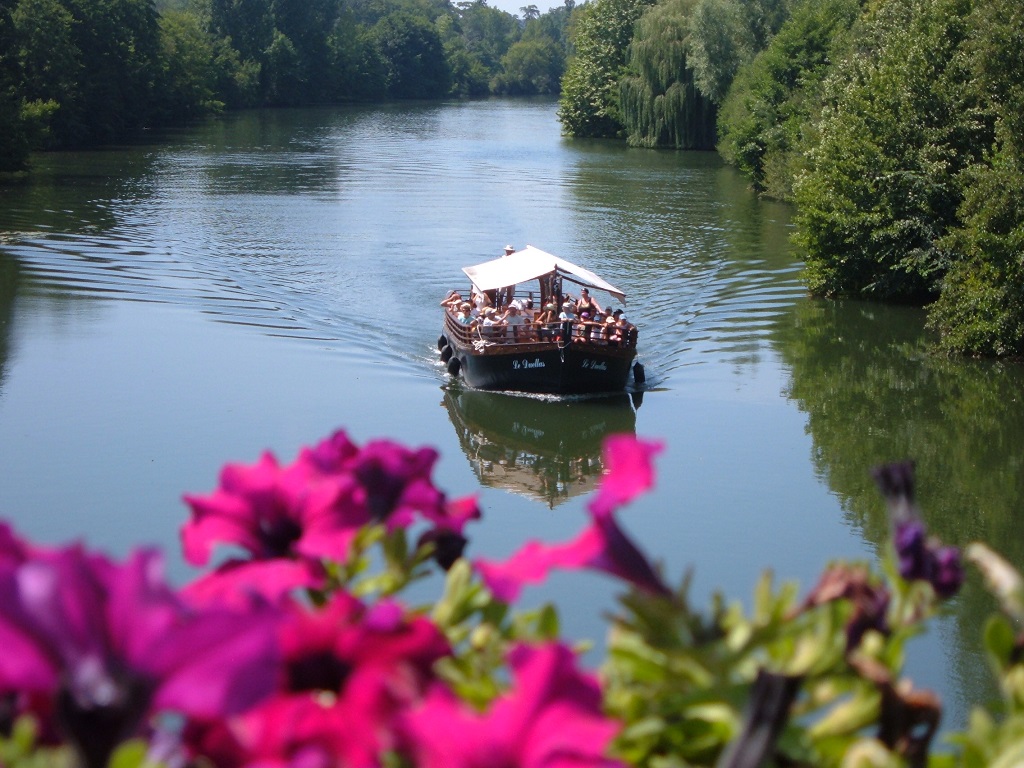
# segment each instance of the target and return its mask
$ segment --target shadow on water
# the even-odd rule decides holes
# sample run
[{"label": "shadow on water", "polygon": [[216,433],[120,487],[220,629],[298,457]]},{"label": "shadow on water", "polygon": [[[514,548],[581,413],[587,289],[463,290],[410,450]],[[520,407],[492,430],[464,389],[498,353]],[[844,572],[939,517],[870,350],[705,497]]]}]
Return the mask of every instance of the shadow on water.
[{"label": "shadow on water", "polygon": [[635,402],[639,402],[639,395],[621,395],[582,399],[551,399],[480,391],[452,386],[444,390],[444,402],[461,447],[481,484],[524,496],[553,508],[574,497],[594,490],[603,470],[601,447],[605,436],[622,433],[635,434]]}]

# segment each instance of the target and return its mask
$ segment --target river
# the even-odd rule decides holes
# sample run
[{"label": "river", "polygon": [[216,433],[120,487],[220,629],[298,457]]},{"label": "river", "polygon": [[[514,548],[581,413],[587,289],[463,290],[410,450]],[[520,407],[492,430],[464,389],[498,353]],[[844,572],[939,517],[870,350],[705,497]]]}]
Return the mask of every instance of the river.
[{"label": "river", "polygon": [[[552,100],[491,101],[232,114],[139,147],[39,156],[30,180],[0,190],[0,514],[37,542],[81,540],[120,556],[142,542],[165,548],[174,580],[191,575],[178,556],[178,530],[187,513],[180,495],[210,491],[224,461],[252,462],[266,449],[283,459],[342,426],[359,442],[382,436],[441,450],[436,482],[453,496],[478,490],[486,518],[471,531],[471,555],[503,556],[531,537],[566,540],[583,524],[586,499],[600,472],[600,440],[618,430],[665,441],[656,489],[622,514],[623,525],[675,582],[692,570],[694,602],[705,605],[715,590],[747,603],[763,569],[808,589],[833,557],[876,560],[887,535],[884,507],[868,473],[880,461],[916,458],[921,502],[929,528],[951,544],[984,538],[1024,566],[1020,527],[1024,447],[1021,367],[931,357],[920,310],[808,299],[799,280],[800,266],[789,245],[791,209],[753,197],[742,178],[711,153],[660,152],[561,138]],[[639,326],[646,385],[630,397],[565,401],[471,392],[452,385],[437,356],[438,302],[450,287],[465,288],[461,268],[499,255],[504,244],[531,244],[596,270],[627,292],[627,315]],[[990,607],[973,580],[928,634],[915,642],[907,670],[917,685],[936,689],[946,702],[946,728],[964,725],[968,702],[993,695],[979,650],[980,621]],[[600,640],[618,586],[599,575],[572,573],[526,592],[526,602],[556,601],[570,635]]]}]

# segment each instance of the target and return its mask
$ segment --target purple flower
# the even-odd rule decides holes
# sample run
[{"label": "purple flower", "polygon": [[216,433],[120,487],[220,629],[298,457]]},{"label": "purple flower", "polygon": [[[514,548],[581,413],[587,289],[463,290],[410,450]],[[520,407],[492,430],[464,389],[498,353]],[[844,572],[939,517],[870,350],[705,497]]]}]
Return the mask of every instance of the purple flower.
[{"label": "purple flower", "polygon": [[904,579],[926,581],[932,586],[938,596],[945,599],[956,594],[963,582],[964,576],[959,550],[955,547],[943,546],[934,538],[929,538],[915,500],[914,464],[911,460],[879,466],[873,470],[873,475],[879,488],[886,500],[893,527],[893,543],[898,562],[899,573]]},{"label": "purple flower", "polygon": [[77,748],[86,766],[102,766],[119,742],[143,731],[151,712],[174,711],[191,717],[210,718],[241,711],[271,692],[275,681],[277,653],[273,634],[276,618],[265,612],[196,611],[179,599],[163,582],[160,558],[154,551],[138,550],[122,565],[75,547],[35,555],[19,564],[0,563],[0,691],[18,694],[38,704],[37,714],[53,713],[57,726]]},{"label": "purple flower", "polygon": [[926,541],[926,531],[923,523],[918,520],[912,520],[895,524],[894,545],[898,560],[900,574],[905,580],[927,580],[930,575],[930,553]]}]

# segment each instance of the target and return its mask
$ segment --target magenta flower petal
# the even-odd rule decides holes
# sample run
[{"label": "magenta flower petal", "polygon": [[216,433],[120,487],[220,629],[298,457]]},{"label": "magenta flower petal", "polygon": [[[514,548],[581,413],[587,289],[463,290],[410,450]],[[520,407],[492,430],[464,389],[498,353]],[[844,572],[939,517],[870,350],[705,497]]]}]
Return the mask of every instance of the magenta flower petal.
[{"label": "magenta flower petal", "polygon": [[487,765],[508,768],[616,768],[624,765],[604,754],[621,725],[601,714],[601,691],[593,678],[578,671],[571,651],[563,645],[552,644],[539,647],[520,646],[513,650],[509,658],[514,680],[512,688],[482,714],[471,711],[443,687],[435,687],[421,708],[410,713],[404,720],[408,748],[420,768],[480,768]]},{"label": "magenta flower petal", "polygon": [[622,434],[608,437],[603,446],[605,474],[596,495],[589,504],[590,511],[596,515],[610,514],[653,486],[655,477],[653,458],[663,450],[663,443],[640,440],[633,435]]},{"label": "magenta flower petal", "polygon": [[585,567],[600,556],[603,543],[599,530],[591,524],[575,539],[567,543],[550,545],[531,540],[504,562],[491,562],[481,559],[476,560],[474,564],[488,588],[497,599],[507,603],[515,602],[524,584],[541,583],[547,576],[549,571],[555,568],[577,569]]},{"label": "magenta flower petal", "polygon": [[474,564],[488,588],[496,598],[505,602],[514,602],[524,585],[543,581],[553,568],[575,569],[586,568],[601,571],[623,579],[646,591],[656,594],[666,595],[670,592],[645,557],[618,526],[611,514],[595,516],[591,523],[574,540],[562,544],[548,545],[535,541],[529,542],[502,564],[478,559]]},{"label": "magenta flower petal", "polygon": [[162,581],[162,566],[156,551],[137,551],[122,565],[74,547],[37,554],[18,566],[0,566],[0,640],[6,641],[0,659],[0,689],[29,694],[47,710],[56,712],[61,726],[88,766],[105,765],[111,751],[122,740],[136,733],[147,716],[161,707],[172,707],[184,715],[219,716],[252,703],[276,681],[276,649],[272,624],[251,612],[192,611]]},{"label": "magenta flower petal", "polygon": [[12,563],[17,564],[25,561],[30,556],[32,549],[29,545],[18,537],[10,526],[4,522],[0,522],[0,565],[7,563]]},{"label": "magenta flower petal", "polygon": [[183,588],[182,595],[192,604],[198,606],[228,606],[241,609],[260,603],[278,604],[297,589],[317,589],[324,585],[327,573],[319,562],[303,558],[294,560],[228,561],[217,569],[195,580]]},{"label": "magenta flower petal", "polygon": [[278,654],[275,636],[277,615],[267,610],[248,612],[244,615],[231,611],[208,612],[192,620],[180,623],[160,639],[155,639],[145,650],[145,657],[135,660],[136,665],[160,681],[151,706],[156,710],[171,710],[202,718],[215,718],[242,712],[275,691]]}]

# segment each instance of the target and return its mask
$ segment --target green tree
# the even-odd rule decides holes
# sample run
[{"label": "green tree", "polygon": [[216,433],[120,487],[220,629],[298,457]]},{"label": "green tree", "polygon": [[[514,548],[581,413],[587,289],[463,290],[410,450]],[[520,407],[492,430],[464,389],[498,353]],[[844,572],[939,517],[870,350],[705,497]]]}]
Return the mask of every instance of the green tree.
[{"label": "green tree", "polygon": [[0,0],[0,173],[24,170],[29,152],[29,138],[22,114],[21,105],[22,99],[18,87],[20,79],[16,52],[14,24],[11,19],[13,0]]},{"label": "green tree", "polygon": [[647,0],[595,0],[583,6],[579,13],[572,39],[576,54],[569,60],[563,81],[558,116],[566,134],[577,137],[613,137],[621,135],[624,129],[619,101],[619,81],[624,73],[627,48],[632,38],[635,24],[651,1]]},{"label": "green tree", "polygon": [[941,295],[929,312],[929,325],[940,333],[940,345],[950,352],[991,355],[1024,355],[1024,167],[1024,49],[1019,42],[1024,36],[1024,10],[1016,0],[994,0],[977,4],[971,16],[972,30],[966,46],[979,91],[990,96],[997,119],[995,147],[989,157],[963,175],[964,201],[959,212],[960,223],[943,243],[958,257],[943,282]]},{"label": "green tree", "polygon": [[[37,8],[44,8],[47,27],[54,36],[42,49],[34,43],[28,55],[40,57],[33,66],[42,74],[41,79],[51,84],[66,75],[54,73],[53,68],[67,64],[77,67],[71,92],[53,97],[60,106],[52,121],[56,143],[65,147],[101,144],[127,139],[152,125],[158,113],[158,85],[161,68],[161,45],[158,18],[149,0],[110,0],[100,3],[89,0],[64,0],[60,3],[40,4]],[[32,34],[46,34],[34,27]]]},{"label": "green tree", "polygon": [[449,94],[450,74],[440,37],[434,26],[424,18],[401,11],[389,15],[374,25],[370,33],[384,66],[387,95],[393,98],[435,98]]},{"label": "green tree", "polygon": [[163,66],[162,81],[161,113],[165,121],[193,117],[206,113],[221,110],[225,104],[217,98],[217,78],[215,43],[196,14],[172,10],[164,13],[160,19],[160,28]]},{"label": "green tree", "polygon": [[659,146],[683,149],[712,149],[715,141],[715,109],[713,104],[697,90],[692,69],[687,65],[690,40],[689,21],[697,0],[668,0],[649,9],[637,23],[635,36],[629,48],[628,73],[621,81],[621,102],[628,143],[633,146],[655,147]]},{"label": "green tree", "polygon": [[939,240],[955,222],[961,193],[956,177],[979,159],[982,149],[991,143],[991,128],[969,83],[971,79],[961,47],[966,35],[970,0],[887,0],[868,17],[854,42],[854,51],[837,65],[824,85],[827,107],[823,110],[818,140],[810,149],[811,167],[795,184],[797,242],[804,252],[808,285],[814,294],[855,295],[880,299],[920,300],[935,295],[951,257]]},{"label": "green tree", "polygon": [[514,44],[502,59],[503,73],[496,78],[493,90],[498,93],[518,95],[545,94],[557,93],[564,66],[564,53],[562,47],[549,38],[537,38],[530,40],[522,40]]},{"label": "green tree", "polygon": [[820,83],[834,57],[833,51],[844,44],[845,34],[860,13],[860,0],[810,0],[801,3],[795,8],[792,16],[750,64],[740,69],[727,94],[718,116],[719,152],[726,161],[736,166],[750,178],[756,190],[776,198],[791,199],[793,179],[800,168],[806,137],[821,106]]},{"label": "green tree", "polygon": [[366,27],[356,21],[348,11],[344,11],[336,20],[328,42],[331,59],[330,68],[332,75],[331,80],[330,100],[334,102],[379,99],[385,91],[385,74],[383,64]]},{"label": "green tree", "polygon": [[521,32],[518,22],[514,16],[499,9],[488,6],[484,0],[476,0],[472,2],[458,2],[457,7],[458,26],[469,52],[479,60],[492,76],[500,71],[500,62],[513,43],[519,39]]},{"label": "green tree", "polygon": [[720,105],[733,79],[742,66],[750,62],[759,51],[763,50],[789,16],[789,0],[700,0],[691,16],[690,64],[694,71],[697,85],[703,94]]},{"label": "green tree", "polygon": [[58,0],[18,0],[10,18],[17,43],[15,47],[20,81],[18,89],[22,99],[28,102],[47,103],[52,104],[51,117],[55,123],[59,120],[63,122],[64,115],[57,114],[61,109],[67,115],[80,97],[80,83],[84,75],[82,56],[78,48],[74,31],[75,21],[68,9]]},{"label": "green tree", "polygon": [[[338,12],[337,0],[274,0],[272,7],[276,32],[288,39],[295,56],[294,72],[290,86],[293,90],[287,98],[288,103],[319,103],[325,101],[331,89],[330,79],[331,51],[329,40]],[[278,98],[284,95],[279,93]]]}]

